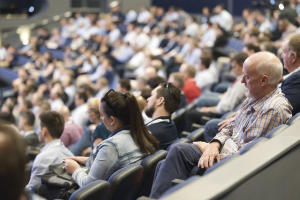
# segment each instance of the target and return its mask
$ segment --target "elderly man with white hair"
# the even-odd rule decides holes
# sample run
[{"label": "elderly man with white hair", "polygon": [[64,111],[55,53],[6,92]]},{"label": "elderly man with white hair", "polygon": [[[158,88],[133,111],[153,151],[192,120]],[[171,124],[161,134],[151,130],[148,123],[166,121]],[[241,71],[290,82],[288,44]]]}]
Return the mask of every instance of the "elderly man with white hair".
[{"label": "elderly man with white hair", "polygon": [[195,142],[192,144],[185,143],[173,145],[169,151],[166,159],[160,162],[156,168],[155,177],[150,197],[155,198],[159,197],[162,193],[172,186],[171,181],[176,178],[181,179],[185,179],[189,177],[193,168],[198,165],[200,174],[213,165],[215,161],[219,161],[224,158],[232,154],[237,153],[247,144],[257,138],[263,136],[275,127],[287,122],[292,115],[292,107],[281,91],[277,86],[281,80],[283,67],[280,61],[274,54],[267,52],[259,52],[248,57],[243,64],[243,77],[241,81],[247,89],[247,98],[243,103],[235,116],[228,125],[219,132],[210,143],[200,142]]}]

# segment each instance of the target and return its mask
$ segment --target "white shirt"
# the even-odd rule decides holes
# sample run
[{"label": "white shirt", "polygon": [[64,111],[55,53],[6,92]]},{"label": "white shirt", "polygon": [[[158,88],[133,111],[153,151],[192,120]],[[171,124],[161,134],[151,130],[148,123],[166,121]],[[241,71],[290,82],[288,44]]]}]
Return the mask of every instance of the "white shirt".
[{"label": "white shirt", "polygon": [[89,118],[88,115],[88,106],[85,102],[85,104],[83,104],[74,109],[71,115],[71,118],[74,123],[79,125],[83,127],[84,125],[85,127],[87,123]]},{"label": "white shirt", "polygon": [[234,83],[230,86],[222,97],[216,108],[216,112],[222,114],[233,110],[238,104],[242,102],[243,98],[244,100],[246,96],[246,89],[243,83],[241,83],[242,76],[239,76]]},{"label": "white shirt", "polygon": [[51,165],[58,164],[62,163],[63,159],[67,157],[72,157],[73,155],[63,144],[60,139],[56,139],[47,144],[42,148],[40,152],[36,157],[33,163],[32,167],[30,180],[28,184],[27,183],[26,188],[30,190],[36,185],[40,183],[41,183],[41,176],[48,172],[49,170],[49,166]]}]

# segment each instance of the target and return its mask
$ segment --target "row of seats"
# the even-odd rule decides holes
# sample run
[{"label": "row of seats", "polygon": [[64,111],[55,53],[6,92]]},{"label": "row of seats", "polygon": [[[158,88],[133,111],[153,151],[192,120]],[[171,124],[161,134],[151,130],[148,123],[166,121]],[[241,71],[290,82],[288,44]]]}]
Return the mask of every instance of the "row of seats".
[{"label": "row of seats", "polygon": [[156,166],[158,162],[166,157],[168,151],[160,150],[155,153],[144,158],[141,165],[130,165],[119,170],[112,174],[108,180],[109,181],[98,180],[87,185],[81,188],[76,191],[71,195],[70,200],[121,200],[132,200],[136,199],[141,196],[149,196],[151,189]]}]

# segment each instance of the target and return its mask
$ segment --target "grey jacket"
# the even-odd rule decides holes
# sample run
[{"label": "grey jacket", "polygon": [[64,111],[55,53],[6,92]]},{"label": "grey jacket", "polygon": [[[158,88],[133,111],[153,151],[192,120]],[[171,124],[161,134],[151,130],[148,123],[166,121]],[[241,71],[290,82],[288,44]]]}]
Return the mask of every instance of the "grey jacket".
[{"label": "grey jacket", "polygon": [[73,178],[80,187],[84,186],[87,184],[96,180],[102,179],[105,180],[116,171],[130,164],[136,163],[140,162],[143,157],[143,153],[141,152],[139,148],[134,142],[130,134],[129,130],[125,130],[123,129],[114,134],[109,138],[101,142],[97,147],[97,151],[87,160],[86,165],[89,170],[88,175],[82,167],[74,171],[72,175]]}]

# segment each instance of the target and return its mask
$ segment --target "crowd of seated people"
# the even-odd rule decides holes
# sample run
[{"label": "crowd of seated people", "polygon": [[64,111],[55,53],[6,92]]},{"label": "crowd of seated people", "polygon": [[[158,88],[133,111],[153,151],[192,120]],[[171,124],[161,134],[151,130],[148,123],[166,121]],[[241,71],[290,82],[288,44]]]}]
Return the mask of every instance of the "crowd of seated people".
[{"label": "crowd of seated people", "polygon": [[[98,179],[106,179],[116,170],[133,163],[139,163],[145,155],[153,153],[158,149],[167,149],[182,136],[181,132],[185,129],[190,131],[192,122],[203,123],[202,116],[218,117],[206,123],[204,138],[207,143],[195,143],[192,148],[197,154],[192,167],[202,160],[198,165],[208,169],[213,163],[210,152],[214,146],[214,158],[219,159],[219,154],[224,148],[226,134],[218,135],[220,131],[226,130],[235,119],[242,120],[239,108],[243,110],[250,97],[257,98],[249,89],[255,81],[248,84],[247,74],[256,70],[244,69],[247,62],[254,63],[266,77],[264,81],[273,86],[267,92],[283,93],[288,101],[282,100],[282,109],[286,107],[277,123],[255,134],[255,138],[263,135],[273,127],[286,122],[289,117],[300,111],[299,96],[300,36],[298,26],[299,4],[291,2],[283,11],[268,11],[271,16],[267,17],[259,10],[244,9],[241,20],[234,20],[230,13],[221,4],[212,9],[204,8],[201,18],[194,17],[180,9],[171,8],[166,11],[160,7],[153,6],[149,9],[143,8],[138,12],[130,10],[123,15],[118,5],[113,5],[109,13],[76,13],[71,17],[61,19],[59,26],[50,31],[43,27],[38,28],[37,34],[31,37],[29,43],[19,48],[14,48],[10,45],[3,45],[0,49],[0,66],[17,71],[19,77],[12,82],[14,94],[1,100],[1,112],[5,113],[4,117],[17,126],[27,145],[40,150],[32,165],[31,179],[27,186],[28,190],[41,181],[36,179],[46,172],[49,165],[64,161],[66,170],[80,187]],[[152,197],[158,197],[169,185],[170,178],[187,178],[187,176],[178,177],[175,175],[161,181],[160,177],[164,175],[164,169],[170,169],[168,162],[175,162],[172,157],[178,157],[175,143],[172,147],[165,163],[160,165],[152,192]],[[256,62],[269,59],[279,65],[275,55],[282,58],[285,71],[283,77],[270,78],[273,74]],[[186,108],[190,104],[197,105],[197,109],[189,109],[179,125],[171,119],[171,114],[182,108]],[[132,157],[126,159],[115,150],[116,145],[130,152]],[[55,154],[52,160],[43,161],[43,154]],[[59,153],[47,152],[52,144],[57,147]],[[85,164],[89,171],[82,170],[79,164]],[[238,151],[243,145],[238,144],[233,151]],[[109,159],[105,156],[108,152],[113,155]],[[228,62],[222,63],[224,57],[228,58]],[[231,127],[234,132],[241,127]],[[265,50],[272,53],[258,53]],[[127,138],[117,139],[125,134]],[[56,123],[51,125],[52,117]],[[183,120],[189,126],[182,125]],[[234,114],[227,115],[228,111]]]}]

